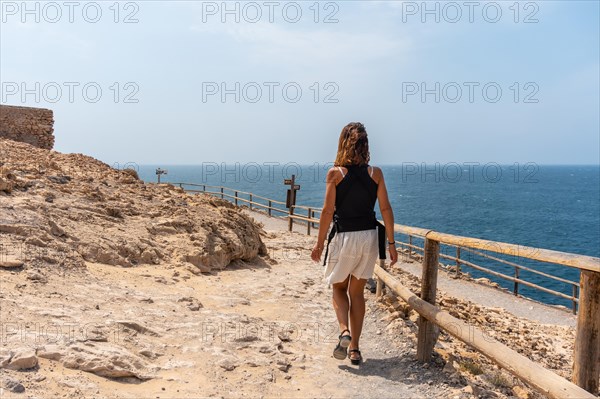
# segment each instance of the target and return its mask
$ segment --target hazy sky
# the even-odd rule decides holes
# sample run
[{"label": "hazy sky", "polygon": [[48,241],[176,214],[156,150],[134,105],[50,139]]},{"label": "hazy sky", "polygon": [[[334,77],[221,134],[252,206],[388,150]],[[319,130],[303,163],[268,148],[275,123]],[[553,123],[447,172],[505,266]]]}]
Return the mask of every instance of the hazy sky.
[{"label": "hazy sky", "polygon": [[199,164],[203,162],[332,162],[341,128],[350,121],[362,121],[369,131],[373,164],[399,164],[403,162],[473,162],[579,164],[600,164],[599,1],[477,2],[427,2],[425,11],[422,1],[252,2],[148,1],[120,2],[17,2],[1,0],[0,103],[53,108],[57,151],[86,153],[111,164]]}]

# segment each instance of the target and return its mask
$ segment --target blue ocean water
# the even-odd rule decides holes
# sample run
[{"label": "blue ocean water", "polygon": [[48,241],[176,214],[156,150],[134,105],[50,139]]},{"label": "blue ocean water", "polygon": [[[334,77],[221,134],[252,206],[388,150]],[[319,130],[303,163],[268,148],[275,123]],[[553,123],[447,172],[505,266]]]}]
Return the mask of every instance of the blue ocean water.
[{"label": "blue ocean water", "polygon": [[[600,257],[600,166],[554,166],[529,164],[499,165],[494,163],[484,164],[426,164],[404,163],[400,165],[382,167],[397,223],[459,235]],[[155,168],[160,167],[169,171],[160,178],[164,182],[182,182],[225,186],[278,200],[285,201],[287,187],[282,181],[294,174],[300,187],[296,204],[321,207],[323,202],[326,172],[331,165],[265,164],[227,164],[205,163],[194,166],[144,165],[138,167],[139,176],[146,181],[156,182]],[[500,257],[520,264],[577,282],[580,274],[576,269],[519,258]],[[521,278],[568,295],[572,295],[572,286],[521,270]],[[529,287],[520,285],[519,293],[544,302],[571,307],[571,302]],[[514,268],[464,252],[462,258],[509,275],[514,275]],[[464,271],[468,271],[475,277],[487,277],[512,291],[513,283],[463,266]],[[454,250],[446,249],[447,254],[454,254]]]}]

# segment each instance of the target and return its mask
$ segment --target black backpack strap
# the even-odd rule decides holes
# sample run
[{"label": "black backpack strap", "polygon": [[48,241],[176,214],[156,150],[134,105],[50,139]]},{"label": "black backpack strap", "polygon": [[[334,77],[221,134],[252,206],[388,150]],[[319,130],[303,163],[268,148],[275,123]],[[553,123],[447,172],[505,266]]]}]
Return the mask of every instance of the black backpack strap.
[{"label": "black backpack strap", "polygon": [[385,227],[381,222],[377,221],[378,240],[379,254],[379,259],[384,260],[386,259],[386,238]]},{"label": "black backpack strap", "polygon": [[328,238],[325,255],[324,258],[323,266],[327,265],[326,264],[329,251],[329,246],[331,242],[337,231],[337,223],[334,215],[334,222],[331,230],[329,233]]}]

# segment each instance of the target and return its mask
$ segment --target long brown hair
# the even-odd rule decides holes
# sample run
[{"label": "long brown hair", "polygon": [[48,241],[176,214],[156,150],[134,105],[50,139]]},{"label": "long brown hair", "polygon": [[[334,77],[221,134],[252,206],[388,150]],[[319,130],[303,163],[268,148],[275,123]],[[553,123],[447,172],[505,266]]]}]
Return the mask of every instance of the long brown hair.
[{"label": "long brown hair", "polygon": [[370,158],[367,133],[364,125],[359,122],[351,122],[343,128],[339,138],[337,155],[333,166],[362,165],[368,165]]}]

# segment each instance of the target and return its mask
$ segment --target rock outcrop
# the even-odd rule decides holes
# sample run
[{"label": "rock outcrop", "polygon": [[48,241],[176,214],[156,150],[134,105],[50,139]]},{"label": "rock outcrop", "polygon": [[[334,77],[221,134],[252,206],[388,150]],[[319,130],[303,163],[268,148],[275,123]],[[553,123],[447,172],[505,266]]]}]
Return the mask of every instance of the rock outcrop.
[{"label": "rock outcrop", "polygon": [[229,202],[203,194],[189,195],[178,187],[143,183],[132,171],[116,170],[93,158],[79,154],[63,154],[0,138],[0,241],[2,252],[0,259],[8,265],[21,265],[28,269],[35,269],[42,274],[82,267],[88,262],[127,267],[143,264],[171,264],[192,266],[203,272],[225,268],[233,259],[249,260],[267,252],[259,235],[260,230],[252,220]]}]

